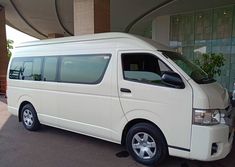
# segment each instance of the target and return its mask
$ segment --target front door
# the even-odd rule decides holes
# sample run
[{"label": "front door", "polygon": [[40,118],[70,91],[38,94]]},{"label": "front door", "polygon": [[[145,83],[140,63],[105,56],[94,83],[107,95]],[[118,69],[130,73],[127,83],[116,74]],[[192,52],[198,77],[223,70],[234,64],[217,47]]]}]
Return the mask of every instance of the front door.
[{"label": "front door", "polygon": [[175,71],[171,65],[164,59],[164,62],[155,55],[160,53],[142,52],[120,52],[118,64],[119,68],[118,75],[118,87],[121,104],[128,121],[139,118],[146,119],[156,124],[161,129],[165,136],[169,147],[175,148],[190,149],[190,141],[192,117],[192,90],[189,84],[185,81],[185,88],[181,89],[169,87],[161,82],[161,77],[164,71]]}]

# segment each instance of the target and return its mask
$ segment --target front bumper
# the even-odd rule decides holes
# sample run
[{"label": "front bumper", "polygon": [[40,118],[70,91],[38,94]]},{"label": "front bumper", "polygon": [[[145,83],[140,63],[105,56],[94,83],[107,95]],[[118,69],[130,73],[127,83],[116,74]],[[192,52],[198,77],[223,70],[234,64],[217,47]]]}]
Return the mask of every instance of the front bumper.
[{"label": "front bumper", "polygon": [[220,125],[210,126],[204,126],[192,125],[192,137],[191,142],[190,159],[194,159],[204,161],[211,161],[220,159],[224,158],[230,153],[232,146],[233,141],[234,133],[233,129],[228,126],[223,124],[218,124]]}]

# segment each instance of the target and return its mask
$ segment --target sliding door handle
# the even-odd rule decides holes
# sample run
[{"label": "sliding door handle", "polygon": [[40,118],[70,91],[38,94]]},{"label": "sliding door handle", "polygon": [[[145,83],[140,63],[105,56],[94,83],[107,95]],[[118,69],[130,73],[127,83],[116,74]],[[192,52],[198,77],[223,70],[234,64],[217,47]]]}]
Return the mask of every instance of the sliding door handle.
[{"label": "sliding door handle", "polygon": [[131,90],[126,88],[121,88],[120,91],[126,93],[131,93]]}]

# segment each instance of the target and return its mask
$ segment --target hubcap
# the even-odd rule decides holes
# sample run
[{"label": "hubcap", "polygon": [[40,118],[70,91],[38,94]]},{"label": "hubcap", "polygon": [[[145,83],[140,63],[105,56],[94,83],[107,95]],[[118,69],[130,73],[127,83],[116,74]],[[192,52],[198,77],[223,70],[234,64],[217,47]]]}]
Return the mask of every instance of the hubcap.
[{"label": "hubcap", "polygon": [[144,132],[140,132],[136,134],[135,134],[132,140],[132,147],[135,153],[139,158],[144,159],[150,159],[155,156],[156,152],[156,144],[153,138],[148,134]]},{"label": "hubcap", "polygon": [[34,121],[32,112],[28,109],[27,109],[23,111],[23,120],[26,126],[30,126],[28,127],[32,126],[33,122]]}]

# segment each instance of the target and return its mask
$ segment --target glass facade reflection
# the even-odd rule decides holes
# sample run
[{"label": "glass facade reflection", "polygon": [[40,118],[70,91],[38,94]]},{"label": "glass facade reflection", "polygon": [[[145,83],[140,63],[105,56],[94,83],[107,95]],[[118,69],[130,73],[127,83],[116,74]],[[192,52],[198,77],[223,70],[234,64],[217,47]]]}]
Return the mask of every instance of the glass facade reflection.
[{"label": "glass facade reflection", "polygon": [[226,60],[225,66],[222,68],[222,72],[221,76],[216,78],[223,86],[232,91],[235,80],[235,5],[231,5],[231,6],[192,12],[183,14],[175,15],[171,16],[170,23],[171,21],[170,30],[170,46],[180,52],[187,56],[192,60],[198,57],[203,53],[221,53],[225,56]]}]

